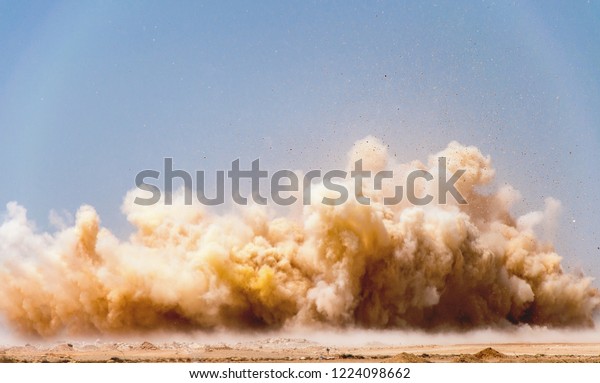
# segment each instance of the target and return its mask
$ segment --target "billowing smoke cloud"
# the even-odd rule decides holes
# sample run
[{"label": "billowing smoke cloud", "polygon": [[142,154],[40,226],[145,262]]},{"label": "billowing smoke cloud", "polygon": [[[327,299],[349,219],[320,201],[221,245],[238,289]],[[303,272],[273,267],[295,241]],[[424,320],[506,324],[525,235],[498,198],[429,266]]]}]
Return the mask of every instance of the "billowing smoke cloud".
[{"label": "billowing smoke cloud", "polygon": [[[562,327],[593,325],[593,316],[600,306],[600,294],[587,277],[565,273],[552,246],[536,237],[534,227],[550,233],[561,204],[548,198],[544,212],[535,212],[513,219],[509,208],[519,197],[517,191],[506,186],[493,194],[482,194],[477,190],[495,177],[490,160],[476,148],[453,143],[424,163],[395,164],[388,157],[385,147],[372,136],[356,143],[348,155],[351,163],[362,157],[364,167],[374,171],[391,168],[396,176],[378,192],[365,183],[363,192],[373,200],[367,207],[351,200],[337,207],[316,203],[304,207],[301,218],[271,218],[266,208],[251,205],[236,215],[213,215],[200,205],[185,206],[181,197],[172,205],[139,206],[132,203],[137,191],[128,193],[122,209],[136,230],[129,240],[121,241],[100,225],[100,220],[92,206],[82,206],[77,213],[75,225],[53,234],[37,233],[22,206],[9,202],[6,216],[0,228],[0,313],[10,325],[22,333],[45,336],[58,334],[123,333],[150,330],[182,330],[228,328],[275,329],[293,325],[377,328],[468,329],[522,323]],[[383,206],[382,197],[393,194],[393,185],[403,185],[407,172],[418,168],[436,173],[438,156],[447,157],[449,172],[466,169],[456,187],[469,203],[461,206],[450,198],[447,205],[412,206],[405,198],[399,205]],[[435,184],[422,183],[420,191],[436,195]],[[316,185],[312,194],[320,196],[331,192]]]}]

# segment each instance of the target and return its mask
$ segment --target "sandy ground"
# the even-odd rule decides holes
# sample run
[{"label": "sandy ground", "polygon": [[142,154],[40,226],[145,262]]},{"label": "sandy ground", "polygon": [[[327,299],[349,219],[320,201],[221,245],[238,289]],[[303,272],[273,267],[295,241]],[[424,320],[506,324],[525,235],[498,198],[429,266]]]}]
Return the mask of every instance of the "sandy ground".
[{"label": "sandy ground", "polygon": [[509,343],[487,344],[424,345],[398,346],[375,345],[359,347],[328,347],[306,339],[284,338],[267,338],[267,339],[231,344],[222,343],[214,344],[204,344],[189,342],[151,343],[147,342],[80,342],[0,347],[0,362],[203,362],[391,362],[418,363],[439,362],[600,362],[600,343]]}]

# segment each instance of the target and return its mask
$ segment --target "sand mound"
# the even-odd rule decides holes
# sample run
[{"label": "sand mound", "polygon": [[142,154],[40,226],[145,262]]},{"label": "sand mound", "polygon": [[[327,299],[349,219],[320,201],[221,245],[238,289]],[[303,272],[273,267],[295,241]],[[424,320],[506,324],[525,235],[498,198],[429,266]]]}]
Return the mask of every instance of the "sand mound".
[{"label": "sand mound", "polygon": [[425,357],[417,355],[410,353],[403,352],[386,360],[386,362],[395,363],[429,363],[429,360]]},{"label": "sand mound", "polygon": [[505,357],[506,355],[490,347],[489,347],[480,351],[473,356],[477,358],[477,359],[481,359],[485,360],[490,359],[501,359]]},{"label": "sand mound", "polygon": [[65,344],[60,344],[55,346],[50,349],[51,352],[68,352],[73,351],[73,345],[70,343],[63,343]]}]

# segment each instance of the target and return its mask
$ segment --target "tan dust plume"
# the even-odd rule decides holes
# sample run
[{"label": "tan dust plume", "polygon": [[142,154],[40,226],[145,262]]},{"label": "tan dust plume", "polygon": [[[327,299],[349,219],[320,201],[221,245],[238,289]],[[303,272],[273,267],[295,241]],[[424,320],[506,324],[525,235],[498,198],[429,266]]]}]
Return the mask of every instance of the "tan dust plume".
[{"label": "tan dust plume", "polygon": [[[171,207],[160,204],[149,207],[134,205],[135,190],[127,195],[122,209],[137,231],[125,242],[100,225],[99,217],[91,206],[82,206],[77,213],[75,225],[51,234],[37,232],[21,206],[9,202],[7,215],[0,227],[0,314],[10,326],[25,334],[51,336],[56,334],[125,333],[148,330],[235,329],[262,328],[271,330],[293,325],[377,328],[466,329],[522,323],[553,326],[591,326],[600,305],[600,294],[589,278],[564,272],[552,245],[537,238],[533,228],[552,229],[560,203],[548,198],[545,211],[513,218],[509,210],[519,193],[507,186],[492,194],[480,194],[477,187],[488,184],[495,176],[489,159],[474,147],[466,147],[454,142],[424,163],[395,164],[389,159],[385,147],[372,136],[356,143],[349,153],[349,163],[361,158],[369,170],[393,169],[395,177],[380,192],[365,184],[362,192],[373,199],[368,207],[352,200],[338,207],[316,203],[304,207],[301,218],[270,218],[266,207],[248,206],[236,215],[214,215],[200,205],[184,206],[181,195]],[[451,197],[446,205],[413,206],[405,199],[396,206],[383,206],[382,197],[391,195],[394,185],[403,185],[407,172],[422,168],[435,174],[439,156],[447,156],[449,172],[466,169],[456,186],[469,205],[458,205]],[[419,184],[420,191],[436,195],[435,182]],[[319,198],[331,192],[317,185],[312,194]]]}]

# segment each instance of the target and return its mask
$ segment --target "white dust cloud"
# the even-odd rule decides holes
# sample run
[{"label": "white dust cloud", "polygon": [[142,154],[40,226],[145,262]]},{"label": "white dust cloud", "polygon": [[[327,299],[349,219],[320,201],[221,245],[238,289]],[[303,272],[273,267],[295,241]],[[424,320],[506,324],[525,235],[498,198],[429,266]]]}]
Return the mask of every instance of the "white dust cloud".
[{"label": "white dust cloud", "polygon": [[[478,149],[451,142],[446,149],[430,157],[428,163],[395,164],[388,158],[386,148],[371,136],[356,143],[349,153],[350,164],[361,157],[366,170],[393,169],[395,178],[383,184],[383,191],[374,190],[371,184],[364,184],[363,193],[372,199],[370,206],[362,205],[353,200],[336,207],[315,203],[303,208],[301,218],[271,218],[267,207],[249,206],[236,215],[214,215],[200,205],[184,206],[182,196],[174,199],[174,205],[139,206],[132,203],[137,191],[128,192],[122,209],[137,231],[125,242],[100,225],[100,220],[92,206],[82,206],[77,213],[75,225],[51,234],[37,233],[24,208],[11,201],[0,229],[0,315],[17,333],[47,337],[59,334],[129,334],[146,331],[189,331],[207,329],[262,329],[266,331],[297,327],[388,329],[458,330],[508,326],[512,323],[558,327],[590,327],[600,305],[600,294],[588,277],[565,273],[551,244],[538,238],[533,228],[542,228],[545,237],[552,237],[561,203],[548,198],[545,210],[513,218],[509,208],[518,198],[518,192],[508,186],[486,196],[477,190],[495,177],[489,157],[483,156]],[[450,197],[447,205],[412,206],[405,197],[397,206],[383,206],[382,197],[393,195],[393,186],[403,184],[410,170],[424,168],[435,175],[439,156],[448,157],[449,174],[458,169],[467,170],[456,185],[469,204],[460,206]],[[435,196],[438,187],[432,182],[419,184],[417,195],[427,192]],[[313,194],[331,192],[315,185]]]}]

